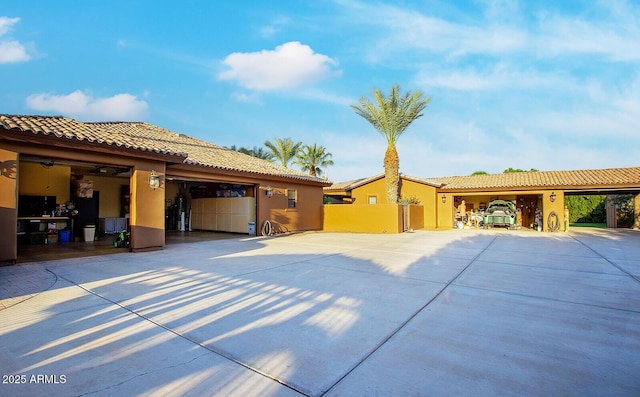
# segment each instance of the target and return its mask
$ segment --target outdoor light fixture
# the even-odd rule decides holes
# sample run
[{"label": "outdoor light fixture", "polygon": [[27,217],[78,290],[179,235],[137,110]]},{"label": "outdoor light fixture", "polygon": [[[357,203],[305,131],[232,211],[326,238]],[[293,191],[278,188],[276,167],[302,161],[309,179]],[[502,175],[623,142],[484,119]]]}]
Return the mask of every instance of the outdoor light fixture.
[{"label": "outdoor light fixture", "polygon": [[555,192],[552,192],[550,196],[550,200],[551,202],[555,202],[557,196],[556,196]]},{"label": "outdoor light fixture", "polygon": [[443,193],[441,199],[443,204],[447,203],[446,202],[446,195],[444,194]]},{"label": "outdoor light fixture", "polygon": [[160,185],[160,176],[157,174],[156,174],[155,170],[152,170],[150,175],[149,176],[148,181],[149,185],[153,190],[157,189]]},{"label": "outdoor light fixture", "polygon": [[269,186],[267,186],[265,190],[265,193],[268,198],[271,198],[273,195],[273,189]]}]

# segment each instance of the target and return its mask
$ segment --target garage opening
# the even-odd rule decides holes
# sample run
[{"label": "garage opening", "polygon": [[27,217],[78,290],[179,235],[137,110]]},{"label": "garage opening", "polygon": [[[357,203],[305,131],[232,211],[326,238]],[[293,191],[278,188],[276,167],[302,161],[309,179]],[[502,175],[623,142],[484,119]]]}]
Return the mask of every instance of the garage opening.
[{"label": "garage opening", "polygon": [[169,180],[166,187],[166,217],[165,228],[167,232],[211,232],[255,235],[256,209],[256,186],[251,184],[205,181],[183,181]]},{"label": "garage opening", "polygon": [[454,196],[454,203],[455,208],[454,225],[459,228],[478,227],[478,228],[497,227],[537,229],[538,225],[543,221],[541,217],[542,211],[542,198],[540,194],[489,195],[476,195]]},{"label": "garage opening", "polygon": [[132,168],[110,164],[78,162],[65,159],[39,157],[22,155],[19,160],[19,178],[17,212],[17,244],[18,262],[76,257],[103,252],[114,253],[113,235],[127,230],[129,213],[129,182]]}]

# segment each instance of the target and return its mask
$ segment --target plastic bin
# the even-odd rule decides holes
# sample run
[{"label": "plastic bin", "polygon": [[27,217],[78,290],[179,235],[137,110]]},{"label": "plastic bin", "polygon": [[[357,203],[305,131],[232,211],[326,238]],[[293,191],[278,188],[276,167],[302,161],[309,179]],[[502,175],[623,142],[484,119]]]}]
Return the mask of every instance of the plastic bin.
[{"label": "plastic bin", "polygon": [[86,225],[83,229],[84,237],[84,241],[87,242],[93,242],[95,238],[95,225]]},{"label": "plastic bin", "polygon": [[254,222],[248,222],[248,232],[249,236],[256,236],[256,223]]},{"label": "plastic bin", "polygon": [[62,243],[66,243],[70,242],[71,231],[67,229],[65,229],[59,231],[59,242]]}]

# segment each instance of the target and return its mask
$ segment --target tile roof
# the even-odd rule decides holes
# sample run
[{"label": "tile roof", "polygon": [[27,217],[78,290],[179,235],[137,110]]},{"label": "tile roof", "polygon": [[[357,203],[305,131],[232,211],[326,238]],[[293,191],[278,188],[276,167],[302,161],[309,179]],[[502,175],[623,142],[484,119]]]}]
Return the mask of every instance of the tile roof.
[{"label": "tile roof", "polygon": [[14,129],[35,134],[50,135],[63,139],[82,141],[172,155],[181,156],[179,160],[185,163],[218,169],[236,171],[290,178],[327,184],[323,179],[311,176],[303,172],[286,168],[280,165],[232,150],[195,138],[146,123],[138,122],[97,122],[87,123],[60,116],[46,116],[0,115],[0,127],[7,129]]},{"label": "tile roof", "polygon": [[[335,192],[344,191],[349,191],[353,189],[367,184],[379,179],[384,178],[384,174],[379,174],[371,177],[363,178],[341,182],[335,183],[330,186],[324,188],[324,191],[326,192],[337,191]],[[401,173],[400,176],[403,179],[433,186],[438,187],[442,185],[439,181],[435,181],[431,179],[418,178],[416,177],[406,175]]]},{"label": "tile roof", "polygon": [[492,189],[533,188],[545,188],[562,187],[566,188],[612,187],[640,187],[640,167],[632,167],[630,168],[618,168],[583,170],[551,171],[521,172],[498,174],[442,177],[432,179],[443,183],[442,190]]}]

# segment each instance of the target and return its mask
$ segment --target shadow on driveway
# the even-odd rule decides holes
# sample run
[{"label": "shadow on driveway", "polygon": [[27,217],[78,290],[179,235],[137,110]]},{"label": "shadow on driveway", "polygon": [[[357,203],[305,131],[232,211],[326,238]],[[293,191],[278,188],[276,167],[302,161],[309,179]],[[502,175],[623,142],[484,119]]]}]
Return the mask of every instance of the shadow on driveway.
[{"label": "shadow on driveway", "polygon": [[506,395],[638,395],[640,391],[640,284],[637,279],[640,233],[599,235],[594,233],[546,234],[467,230],[389,235],[310,233],[277,238],[244,238],[173,245],[162,251],[54,261],[40,264],[58,278],[52,288],[24,302],[0,311],[0,371],[26,378],[25,384],[0,384],[0,395],[225,395]]}]

